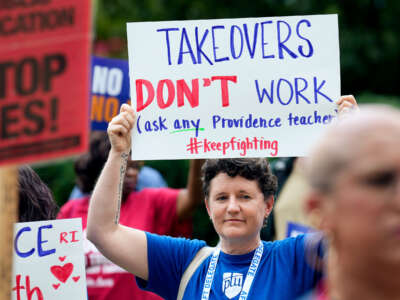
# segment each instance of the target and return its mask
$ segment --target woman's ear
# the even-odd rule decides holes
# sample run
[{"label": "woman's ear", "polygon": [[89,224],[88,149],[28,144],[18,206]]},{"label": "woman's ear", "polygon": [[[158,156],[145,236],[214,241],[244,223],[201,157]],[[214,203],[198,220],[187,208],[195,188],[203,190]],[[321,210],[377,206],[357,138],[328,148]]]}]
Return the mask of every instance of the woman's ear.
[{"label": "woman's ear", "polygon": [[209,206],[208,199],[209,198],[205,197],[204,200],[205,205],[207,210],[207,212],[211,220],[211,214]]},{"label": "woman's ear", "polygon": [[266,205],[265,214],[265,218],[267,218],[270,214],[273,208],[274,204],[274,196],[272,195],[268,197],[265,201]]}]

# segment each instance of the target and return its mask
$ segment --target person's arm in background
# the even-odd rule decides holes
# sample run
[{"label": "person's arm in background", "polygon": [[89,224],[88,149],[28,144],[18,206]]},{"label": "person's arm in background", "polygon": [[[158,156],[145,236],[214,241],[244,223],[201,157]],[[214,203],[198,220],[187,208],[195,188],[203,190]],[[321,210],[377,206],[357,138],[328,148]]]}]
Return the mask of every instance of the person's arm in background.
[{"label": "person's arm in background", "polygon": [[145,232],[137,229],[127,227],[119,224],[115,221],[118,208],[118,195],[122,193],[122,184],[124,176],[131,145],[131,130],[134,124],[134,110],[128,105],[125,104],[121,106],[120,114],[112,119],[108,127],[108,133],[111,144],[111,149],[106,163],[101,173],[91,197],[88,215],[87,230],[87,238],[94,243],[102,254],[116,264],[144,280],[148,279],[147,241]]},{"label": "person's arm in background", "polygon": [[196,160],[191,160],[190,165],[188,177],[187,187],[179,192],[177,200],[177,215],[180,220],[188,218],[192,216],[196,208],[202,201],[204,199],[202,189],[201,174],[201,167],[204,162],[201,158]]}]

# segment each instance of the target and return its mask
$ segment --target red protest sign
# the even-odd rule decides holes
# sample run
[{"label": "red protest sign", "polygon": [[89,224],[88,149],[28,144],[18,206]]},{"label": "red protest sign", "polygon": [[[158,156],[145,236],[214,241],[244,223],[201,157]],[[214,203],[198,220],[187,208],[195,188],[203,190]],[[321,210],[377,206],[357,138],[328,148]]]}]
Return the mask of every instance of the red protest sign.
[{"label": "red protest sign", "polygon": [[90,62],[89,58],[91,29],[90,1],[72,0],[11,0],[0,2],[0,165],[43,160],[79,153],[86,150],[88,127],[88,100]]}]

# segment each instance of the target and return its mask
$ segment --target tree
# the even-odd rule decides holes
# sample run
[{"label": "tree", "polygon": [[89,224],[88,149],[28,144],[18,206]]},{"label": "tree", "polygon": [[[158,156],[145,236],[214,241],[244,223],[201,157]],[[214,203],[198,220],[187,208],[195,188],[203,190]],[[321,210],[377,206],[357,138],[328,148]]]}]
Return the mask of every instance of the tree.
[{"label": "tree", "polygon": [[[400,95],[400,86],[397,81],[400,76],[400,55],[400,41],[399,37],[400,19],[400,2],[392,0],[354,0],[350,1],[318,0],[254,0],[250,2],[235,0],[194,0],[190,1],[180,0],[148,0],[128,1],[120,0],[112,1],[98,0],[96,24],[97,39],[105,40],[115,37],[126,39],[126,22],[225,18],[257,17],[318,14],[339,14],[339,23],[341,58],[342,93],[358,94],[365,91],[381,94]],[[122,57],[127,57],[126,46],[120,52],[115,54]]]}]

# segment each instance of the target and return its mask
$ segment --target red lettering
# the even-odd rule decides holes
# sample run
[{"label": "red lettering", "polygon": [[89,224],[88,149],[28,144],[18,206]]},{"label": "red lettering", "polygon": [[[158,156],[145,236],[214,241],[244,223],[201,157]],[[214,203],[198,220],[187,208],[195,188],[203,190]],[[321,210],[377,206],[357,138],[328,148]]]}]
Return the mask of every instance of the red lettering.
[{"label": "red lettering", "polygon": [[[32,300],[32,298],[34,295],[35,293],[37,300],[43,300],[43,295],[39,287],[35,287],[31,289],[30,281],[30,277],[28,276],[25,277],[26,283],[26,292],[27,298],[28,300]],[[21,275],[17,275],[16,278],[16,286],[12,288],[12,291],[16,291],[17,293],[17,300],[21,300],[21,290],[25,289],[25,287],[21,285],[20,280],[21,282]]]},{"label": "red lettering", "polygon": [[28,300],[31,300],[34,293],[36,293],[37,299],[38,300],[43,300],[43,295],[41,291],[38,287],[34,287],[31,291],[30,284],[30,280],[29,276],[26,276],[26,286],[27,296]]},{"label": "red lettering", "polygon": [[71,242],[77,242],[80,240],[76,240],[75,237],[75,233],[79,232],[77,231],[71,231],[70,234],[72,235],[72,239]]},{"label": "red lettering", "polygon": [[221,88],[222,102],[222,106],[224,107],[229,106],[229,98],[228,81],[231,81],[235,83],[237,82],[237,76],[214,76],[210,78],[212,81],[217,80],[221,80]]},{"label": "red lettering", "polygon": [[[137,113],[145,108],[153,101],[155,93],[154,94],[154,89],[150,81],[143,79],[137,79],[136,82],[137,103]],[[148,95],[147,99],[145,103],[143,103],[143,85],[146,87]]]},{"label": "red lettering", "polygon": [[217,143],[213,142],[211,144],[211,148],[214,152],[216,149],[216,144]]},{"label": "red lettering", "polygon": [[[174,85],[171,80],[167,79],[159,81],[157,88],[157,100],[158,106],[162,109],[164,109],[168,107],[172,104],[175,97],[175,90]],[[168,90],[168,95],[167,102],[164,102],[164,97],[163,93],[164,89],[164,85],[166,85]]]},{"label": "red lettering", "polygon": [[64,241],[67,245],[68,243],[68,241],[64,238],[69,234],[66,232],[61,232],[60,235],[60,243],[61,245]]},{"label": "red lettering", "polygon": [[178,107],[180,107],[184,105],[184,96],[186,96],[192,108],[193,107],[197,107],[199,104],[199,80],[197,79],[193,79],[192,82],[192,89],[191,91],[184,79],[177,81],[177,97]]},{"label": "red lettering", "polygon": [[208,141],[206,140],[208,139],[204,139],[204,152],[209,152],[211,151],[210,146],[210,142]]},{"label": "red lettering", "polygon": [[[185,96],[192,108],[199,106],[199,79],[197,78],[191,80],[191,88],[184,79],[176,80],[176,91],[175,89],[175,85],[173,81],[169,79],[160,80],[157,85],[156,93],[158,107],[161,109],[167,108],[173,104],[175,97],[175,92],[177,95],[177,106],[181,107],[185,105]],[[154,99],[155,93],[155,89],[150,81],[143,79],[138,79],[136,82],[137,106],[137,112],[141,111],[151,104]],[[237,82],[237,76],[212,76],[211,81],[220,80],[222,105],[224,107],[229,106],[229,91],[228,82]],[[147,91],[147,98],[144,102],[143,87],[145,87]],[[203,85],[208,87],[209,85]]]},{"label": "red lettering", "polygon": [[16,286],[12,288],[12,291],[16,291],[17,295],[17,300],[21,300],[21,294],[20,294],[22,289],[25,289],[25,287],[20,285],[21,277],[21,275],[17,275],[16,278]]}]

